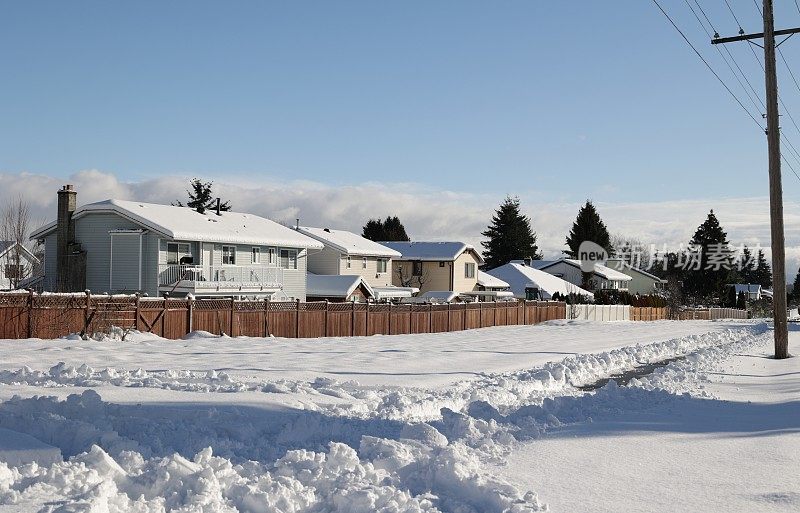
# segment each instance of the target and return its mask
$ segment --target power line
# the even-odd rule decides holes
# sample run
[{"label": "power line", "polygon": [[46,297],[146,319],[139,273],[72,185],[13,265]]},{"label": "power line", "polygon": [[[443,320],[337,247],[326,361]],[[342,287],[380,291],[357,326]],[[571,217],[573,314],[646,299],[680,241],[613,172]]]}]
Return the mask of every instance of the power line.
[{"label": "power line", "polygon": [[756,119],[733,92],[708,62],[691,42],[680,28],[676,24],[666,11],[662,7],[657,0],[653,0],[654,3],[675,29],[694,52],[701,60],[709,70],[723,86],[736,102],[754,122],[762,131],[763,129],[761,123]]},{"label": "power line", "polygon": [[[732,74],[742,88],[748,98],[754,105],[757,113],[761,114],[765,110],[765,106],[742,70],[726,46],[722,45],[741,75],[750,87],[756,99],[758,99],[761,105],[757,104],[753,97],[737,74],[732,65],[722,52],[718,44],[713,47],[719,52],[720,56],[725,63]],[[713,36],[708,31],[697,13],[688,0],[684,0],[687,6],[710,39]],[[694,0],[696,5],[700,10],[714,33],[716,32],[708,17],[698,3]]]}]

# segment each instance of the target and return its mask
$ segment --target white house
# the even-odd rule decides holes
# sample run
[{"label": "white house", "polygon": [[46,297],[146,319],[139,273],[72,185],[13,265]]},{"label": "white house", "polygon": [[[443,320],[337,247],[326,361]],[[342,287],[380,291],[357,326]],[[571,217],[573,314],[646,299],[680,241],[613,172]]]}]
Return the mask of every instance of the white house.
[{"label": "white house", "polygon": [[[297,231],[320,242],[324,245],[323,251],[311,252],[308,259],[308,271],[318,276],[358,276],[369,289],[371,295],[365,299],[378,301],[399,299],[412,296],[419,289],[411,287],[400,287],[393,285],[394,259],[401,256],[400,252],[349,231],[298,226]],[[331,283],[336,282],[342,286],[346,283],[352,284],[352,280],[340,280],[326,280]],[[315,283],[323,283],[322,278],[315,278]],[[315,292],[314,297],[324,297]]]},{"label": "white house", "polygon": [[760,284],[729,284],[725,287],[733,287],[735,290],[736,298],[742,292],[746,294],[748,300],[758,300],[762,299],[762,296],[772,297],[772,292],[764,290]]},{"label": "white house", "polygon": [[[573,259],[563,258],[555,261],[534,260],[530,263],[535,268],[563,279],[577,286],[583,285],[583,272],[580,265],[580,261]],[[605,290],[612,290],[627,291],[632,277],[601,264],[596,264],[589,280],[589,287],[592,291]]]},{"label": "white house", "polygon": [[516,298],[532,300],[549,300],[557,293],[562,296],[573,294],[585,295],[589,300],[595,298],[592,293],[556,276],[530,266],[521,261],[513,261],[502,266],[489,270],[487,274],[501,280],[509,285],[510,290]]},{"label": "white house", "polygon": [[667,281],[643,270],[632,266],[621,259],[614,258],[607,261],[605,266],[629,276],[632,279],[627,283],[628,292],[632,294],[649,295],[663,291]]},{"label": "white house", "polygon": [[76,207],[76,191],[66,185],[59,193],[58,218],[32,234],[31,238],[43,241],[45,248],[44,271],[44,290],[71,291],[89,289],[95,292],[124,293],[141,292],[153,296],[168,294],[179,297],[192,294],[198,297],[255,297],[276,299],[306,299],[306,264],[309,251],[319,251],[324,247],[320,242],[270,220],[252,214],[208,211],[202,214],[190,208],[123,200],[112,199]]},{"label": "white house", "polygon": [[39,263],[39,259],[23,245],[13,241],[0,241],[0,290],[7,290],[17,287],[23,281],[31,276],[35,268]]}]

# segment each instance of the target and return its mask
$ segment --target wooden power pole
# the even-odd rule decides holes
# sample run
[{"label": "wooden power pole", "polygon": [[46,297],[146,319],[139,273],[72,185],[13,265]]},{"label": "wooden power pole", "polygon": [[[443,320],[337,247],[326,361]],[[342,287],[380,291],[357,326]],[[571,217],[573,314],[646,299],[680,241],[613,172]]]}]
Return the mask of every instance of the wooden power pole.
[{"label": "wooden power pole", "polygon": [[747,34],[724,38],[715,38],[711,42],[715,44],[763,38],[764,42],[767,137],[768,145],[769,179],[773,292],[775,359],[788,358],[788,338],[786,296],[784,225],[781,174],[780,128],[779,123],[777,77],[775,52],[776,50],[775,35],[790,35],[800,32],[799,28],[774,31],[773,4],[772,0],[763,0],[763,17],[764,29],[763,33]]}]

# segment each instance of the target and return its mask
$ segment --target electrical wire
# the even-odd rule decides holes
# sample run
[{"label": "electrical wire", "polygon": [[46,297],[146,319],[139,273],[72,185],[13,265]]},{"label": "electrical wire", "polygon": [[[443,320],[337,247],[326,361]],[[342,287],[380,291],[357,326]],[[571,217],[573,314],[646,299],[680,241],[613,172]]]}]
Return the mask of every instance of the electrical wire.
[{"label": "electrical wire", "polygon": [[691,42],[684,33],[677,25],[672,18],[663,8],[657,0],[652,0],[657,7],[667,19],[673,27],[694,52],[698,56],[708,69],[717,79],[736,102],[754,122],[759,128],[763,130],[763,126],[761,124],[750,112],[736,95],[714,69]]}]

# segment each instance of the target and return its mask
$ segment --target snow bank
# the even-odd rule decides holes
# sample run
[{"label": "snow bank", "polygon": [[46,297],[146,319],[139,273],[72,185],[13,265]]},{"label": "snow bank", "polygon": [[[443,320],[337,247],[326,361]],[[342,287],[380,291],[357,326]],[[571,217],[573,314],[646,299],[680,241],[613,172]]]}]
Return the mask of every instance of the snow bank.
[{"label": "snow bank", "polygon": [[58,448],[48,445],[29,435],[15,431],[0,428],[0,461],[10,466],[18,466],[36,461],[40,465],[49,465],[62,460],[61,452]]},{"label": "snow bank", "polygon": [[[211,392],[287,392],[337,398],[337,402],[308,402],[305,408],[264,409],[237,403],[182,406],[157,404],[131,405],[108,403],[91,389],[63,400],[50,397],[14,398],[0,404],[0,427],[26,434],[59,449],[68,461],[14,465],[0,464],[0,504],[42,504],[42,511],[66,511],[153,512],[176,511],[229,512],[283,511],[288,512],[446,511],[459,513],[540,511],[545,508],[534,493],[522,491],[487,471],[487,463],[501,463],[518,441],[536,437],[554,426],[581,421],[615,409],[650,408],[662,402],[689,400],[669,392],[682,390],[681,382],[700,378],[708,365],[767,337],[764,323],[593,354],[576,355],[531,370],[484,375],[443,389],[373,386],[328,378],[270,381],[235,378],[221,372],[162,371],[156,372],[58,364],[43,372],[26,367],[0,373],[1,383],[38,386],[135,386]],[[686,355],[690,356],[624,388],[612,383],[594,393],[584,393],[575,387],[650,362]]]}]

